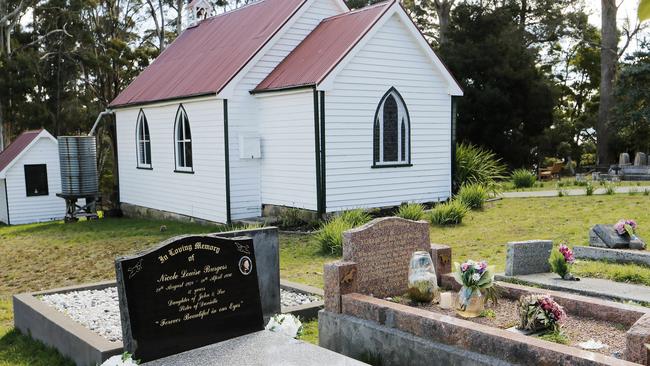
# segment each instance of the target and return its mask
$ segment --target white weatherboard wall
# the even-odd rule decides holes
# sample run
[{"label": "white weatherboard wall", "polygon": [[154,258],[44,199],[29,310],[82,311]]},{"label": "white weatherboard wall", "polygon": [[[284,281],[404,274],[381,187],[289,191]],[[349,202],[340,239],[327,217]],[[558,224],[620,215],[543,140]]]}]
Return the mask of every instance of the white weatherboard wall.
[{"label": "white weatherboard wall", "polygon": [[151,140],[151,170],[137,169],[136,130],[137,116],[141,108],[116,109],[120,189],[120,198],[121,202],[185,215],[215,222],[226,223],[225,162],[223,104],[222,100],[212,99],[200,101],[187,101],[183,104],[190,122],[192,141],[194,174],[179,173],[175,171],[174,128],[176,114],[180,103],[146,106],[142,107],[148,122]]},{"label": "white weatherboard wall", "polygon": [[[7,193],[9,205],[9,222],[13,225],[54,220],[63,218],[65,214],[65,201],[55,195],[61,191],[60,169],[58,155],[58,146],[56,142],[48,138],[38,138],[31,146],[7,171],[6,176]],[[48,191],[50,193],[46,196],[37,196],[27,197],[24,166],[33,164],[47,164]]]},{"label": "white weatherboard wall", "polygon": [[[406,201],[415,202],[441,201],[451,196],[451,100],[446,83],[433,64],[397,16],[393,15],[372,37],[335,78],[332,88],[325,93],[326,123],[326,210],[330,212],[360,207],[373,207],[394,206]],[[373,119],[378,105],[383,95],[394,86],[402,96],[410,113],[411,131],[411,167],[373,169]]]},{"label": "white weatherboard wall", "polygon": [[[240,219],[261,216],[262,192],[264,183],[262,180],[260,159],[239,159],[239,135],[259,136],[263,140],[264,136],[260,134],[260,125],[266,121],[259,117],[257,97],[250,95],[249,91],[254,89],[323,19],[338,14],[342,12],[335,0],[316,0],[305,11],[279,38],[275,43],[251,69],[238,84],[235,89],[234,94],[228,101],[229,111],[231,213],[233,219]],[[262,161],[266,158],[262,152]],[[309,141],[314,141],[312,136]]]},{"label": "white weatherboard wall", "polygon": [[6,202],[7,196],[6,198],[5,183],[5,179],[0,179],[0,222],[7,224],[8,222],[7,201]]},{"label": "white weatherboard wall", "polygon": [[273,93],[259,98],[259,110],[266,118],[259,124],[262,138],[262,152],[261,169],[262,183],[261,187],[262,203],[300,208],[312,210],[317,210],[317,200],[315,154],[314,116],[313,90],[278,94]]}]

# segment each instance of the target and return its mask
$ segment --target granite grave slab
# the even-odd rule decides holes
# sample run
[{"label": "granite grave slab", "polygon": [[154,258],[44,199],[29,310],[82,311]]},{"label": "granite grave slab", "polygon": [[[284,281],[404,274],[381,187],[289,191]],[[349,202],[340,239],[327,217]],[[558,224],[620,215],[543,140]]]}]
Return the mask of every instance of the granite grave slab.
[{"label": "granite grave slab", "polygon": [[553,246],[553,242],[549,240],[530,240],[532,241],[511,242],[507,243],[506,260],[506,267],[505,272],[506,276],[524,275],[527,274],[549,272],[550,268],[548,261]]},{"label": "granite grave slab", "polygon": [[133,354],[134,358],[146,362],[254,332],[264,328],[253,241],[248,237],[224,238],[209,236],[184,236],[171,239],[143,253],[116,259],[117,283],[123,331],[123,341],[125,350]]},{"label": "granite grave slab", "polygon": [[590,246],[606,248],[623,249],[645,249],[646,245],[643,240],[636,236],[631,237],[628,235],[619,235],[614,228],[613,225],[603,225],[599,224],[590,229],[589,238]]}]

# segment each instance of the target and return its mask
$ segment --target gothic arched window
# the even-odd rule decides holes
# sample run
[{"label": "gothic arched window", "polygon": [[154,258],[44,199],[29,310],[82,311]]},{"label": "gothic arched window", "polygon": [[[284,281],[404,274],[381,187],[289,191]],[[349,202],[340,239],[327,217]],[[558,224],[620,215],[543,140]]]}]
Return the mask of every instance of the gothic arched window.
[{"label": "gothic arched window", "polygon": [[374,166],[380,167],[384,165],[392,166],[397,165],[406,165],[410,164],[410,123],[408,111],[403,99],[399,93],[395,88],[391,88],[383,97],[379,104],[375,115],[373,127],[373,160]]}]

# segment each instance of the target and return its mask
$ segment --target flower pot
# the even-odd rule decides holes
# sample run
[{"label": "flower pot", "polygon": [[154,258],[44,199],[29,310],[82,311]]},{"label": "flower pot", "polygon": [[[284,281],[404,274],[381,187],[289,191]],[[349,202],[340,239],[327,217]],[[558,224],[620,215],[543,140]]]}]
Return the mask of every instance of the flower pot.
[{"label": "flower pot", "polygon": [[413,254],[409,264],[408,291],[408,296],[412,301],[421,302],[431,302],[439,298],[439,292],[437,282],[437,278],[431,257],[428,252],[418,251]]},{"label": "flower pot", "polygon": [[[466,288],[464,286],[460,291],[458,296],[459,302],[457,312],[458,315],[465,318],[474,318],[479,316],[483,312],[485,308],[484,303],[484,299],[479,289],[472,291]],[[471,291],[471,295],[469,292]]]}]

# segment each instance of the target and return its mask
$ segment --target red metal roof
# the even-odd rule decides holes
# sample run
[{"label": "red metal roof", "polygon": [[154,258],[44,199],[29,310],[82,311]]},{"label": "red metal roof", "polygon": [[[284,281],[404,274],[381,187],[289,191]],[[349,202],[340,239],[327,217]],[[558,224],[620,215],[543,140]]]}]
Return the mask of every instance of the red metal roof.
[{"label": "red metal roof", "polygon": [[392,0],[325,19],[255,88],[253,92],[260,92],[300,86],[316,85],[324,79],[374,25],[396,0]]},{"label": "red metal roof", "polygon": [[15,140],[0,153],[0,172],[2,172],[13,160],[17,158],[26,147],[44,130],[41,129],[39,130],[27,131],[18,136]]},{"label": "red metal roof", "polygon": [[236,75],[292,16],[307,0],[262,0],[249,5],[205,20],[196,26],[187,29],[170,45],[126,88],[110,103],[111,107],[123,106],[150,102],[217,93]]}]

